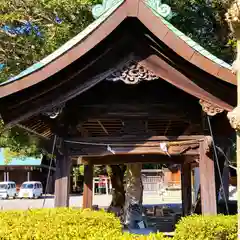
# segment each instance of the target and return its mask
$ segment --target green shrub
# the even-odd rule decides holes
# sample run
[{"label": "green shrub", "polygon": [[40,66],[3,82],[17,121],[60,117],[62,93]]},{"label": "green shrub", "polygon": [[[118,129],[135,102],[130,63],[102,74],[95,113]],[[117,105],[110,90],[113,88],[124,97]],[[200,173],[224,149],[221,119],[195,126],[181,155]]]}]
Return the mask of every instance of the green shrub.
[{"label": "green shrub", "polygon": [[233,240],[237,239],[237,220],[236,216],[226,216],[222,215],[214,216],[200,216],[194,215],[196,216],[191,216],[184,218],[177,224],[176,229],[174,240]]},{"label": "green shrub", "polygon": [[0,212],[0,239],[3,240],[57,240],[81,240],[79,239],[88,240],[160,240],[164,239],[162,234],[155,234],[148,236],[142,236],[125,233],[123,234],[119,219],[115,218],[113,214],[107,213],[103,211],[97,211],[61,208],[57,208],[53,209],[43,209],[23,211],[4,211]]},{"label": "green shrub", "polygon": [[94,240],[100,239],[113,240],[121,238],[121,226],[119,220],[117,219],[111,214],[101,211],[79,210],[59,208],[60,209],[47,209],[23,211],[8,211],[0,213],[0,239],[23,240],[45,240],[52,239],[50,240],[61,239],[66,240],[85,239]]},{"label": "green shrub", "polygon": [[[122,233],[121,225],[119,219],[115,218],[113,214],[107,213],[103,211],[99,211],[83,210],[67,208],[57,208],[53,209],[43,209],[23,211],[0,211],[0,239],[3,240],[59,240],[111,240],[164,240],[168,239],[160,233],[154,234],[147,236],[142,236],[126,233]],[[237,221],[236,216],[226,216],[221,215],[217,216],[192,216],[184,218],[177,224],[174,240],[235,240],[237,237]]]}]

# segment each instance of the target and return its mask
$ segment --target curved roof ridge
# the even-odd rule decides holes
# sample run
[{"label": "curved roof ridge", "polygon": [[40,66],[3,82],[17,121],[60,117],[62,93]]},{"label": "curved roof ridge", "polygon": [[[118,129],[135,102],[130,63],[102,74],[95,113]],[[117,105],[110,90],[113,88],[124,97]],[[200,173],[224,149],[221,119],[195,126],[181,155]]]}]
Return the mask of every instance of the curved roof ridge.
[{"label": "curved roof ridge", "polygon": [[99,17],[82,31],[78,34],[69,40],[53,52],[41,60],[36,63],[35,63],[21,72],[17,75],[2,83],[0,83],[0,86],[2,86],[18,80],[42,68],[60,56],[65,53],[73,47],[80,42],[92,32],[102,23],[121,5],[124,1],[125,0],[115,0],[115,4],[113,6],[112,4],[110,8],[105,8],[105,9]]},{"label": "curved roof ridge", "polygon": [[[231,70],[232,66],[221,59],[217,57],[208,51],[199,44],[193,40],[174,26],[168,21],[175,15],[170,12],[167,15],[171,17],[166,17],[166,6],[169,6],[165,4],[159,4],[161,5],[156,7],[156,2],[159,0],[145,0],[146,5],[148,6],[157,17],[161,18],[162,22],[177,36],[180,38],[192,48],[196,50],[199,53],[210,60],[223,67]],[[165,9],[164,10],[160,7],[164,5]]]},{"label": "curved roof ridge", "polygon": [[179,30],[170,23],[160,16],[159,16],[164,24],[173,32],[185,42],[192,48],[194,49],[202,55],[212,61],[221,66],[230,70],[232,69],[232,66],[221,59],[217,57],[208,51],[199,44],[193,40],[185,34]]},{"label": "curved roof ridge", "polygon": [[[231,66],[222,60],[218,58],[206,50],[171,24],[171,23],[165,19],[170,19],[166,15],[161,8],[162,5],[167,6],[165,4],[161,4],[161,0],[104,0],[102,5],[96,5],[93,9],[94,15],[97,19],[81,32],[49,55],[8,80],[0,84],[0,87],[2,87],[15,82],[24,78],[28,78],[33,74],[39,72],[50,64],[56,61],[56,65],[58,60],[68,52],[74,49],[76,46],[85,42],[85,40],[101,27],[106,21],[112,17],[116,19],[118,23],[112,24],[111,23],[111,27],[118,26],[123,19],[128,16],[133,16],[128,12],[132,6],[139,9],[136,11],[140,11],[139,5],[143,5],[151,11],[153,15],[160,19],[163,25],[178,38],[186,44],[191,49],[195,51],[205,58],[211,61],[208,63],[216,64],[219,68],[216,73],[209,72],[210,74],[214,75],[222,80],[230,83],[235,84],[235,76],[230,72]],[[34,84],[41,81],[45,79],[61,69],[56,69],[56,71],[48,74],[44,74],[47,76],[38,76],[39,79],[32,81]],[[14,92],[31,85],[30,83],[28,84],[22,84],[26,87],[20,86],[15,87],[11,85],[14,90],[11,91]],[[208,72],[208,68],[202,66],[201,64],[195,64],[200,68]],[[4,93],[3,96],[5,96],[12,93],[8,93],[3,89]],[[138,18],[142,18],[139,14],[133,15]],[[104,33],[106,37],[109,33]],[[222,74],[218,75],[219,70]],[[123,7],[120,11],[121,5]],[[35,79],[34,75],[32,78]],[[190,60],[191,63],[191,59],[186,59]],[[140,15],[144,13],[142,12]],[[163,38],[159,40],[163,40]],[[87,52],[87,50],[83,52]],[[225,70],[222,72],[220,71]],[[169,11],[169,5],[168,8]]]}]

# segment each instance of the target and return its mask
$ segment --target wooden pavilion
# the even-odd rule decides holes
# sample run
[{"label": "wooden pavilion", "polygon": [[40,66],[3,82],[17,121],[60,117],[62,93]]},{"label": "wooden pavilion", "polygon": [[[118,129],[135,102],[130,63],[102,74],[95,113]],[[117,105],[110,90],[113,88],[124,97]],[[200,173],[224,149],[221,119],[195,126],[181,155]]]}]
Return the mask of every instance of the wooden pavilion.
[{"label": "wooden pavilion", "polygon": [[83,207],[92,207],[92,173],[94,164],[113,164],[139,162],[151,162],[155,163],[168,162],[182,164],[182,193],[184,215],[191,211],[191,167],[199,164],[200,170],[201,200],[203,214],[213,214],[217,213],[215,175],[213,155],[213,141],[207,116],[211,116],[211,126],[215,141],[220,147],[228,144],[227,138],[233,133],[226,117],[226,112],[232,110],[236,103],[236,76],[232,73],[229,65],[211,54],[174,27],[169,21],[171,14],[171,7],[156,0],[108,0],[93,8],[93,14],[96,20],[82,32],[53,53],[0,86],[0,114],[7,125],[17,124],[21,127],[39,136],[51,145],[54,135],[58,136],[57,149],[55,191],[55,206],[69,206],[69,183],[71,158],[80,156],[85,166],[85,179]]}]

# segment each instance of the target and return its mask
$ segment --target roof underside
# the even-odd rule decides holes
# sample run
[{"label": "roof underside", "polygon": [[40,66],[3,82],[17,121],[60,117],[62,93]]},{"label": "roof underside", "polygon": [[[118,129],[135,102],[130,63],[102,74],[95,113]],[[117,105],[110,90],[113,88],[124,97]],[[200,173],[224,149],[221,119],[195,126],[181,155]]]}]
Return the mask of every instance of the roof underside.
[{"label": "roof underside", "polygon": [[[201,99],[212,103],[228,111],[232,109],[236,102],[236,94],[235,77],[227,66],[210,56],[205,58],[202,54],[206,53],[195,45],[187,38],[174,31],[173,26],[158,16],[154,15],[144,2],[135,0],[121,3],[101,17],[83,33],[75,38],[69,43],[43,61],[47,65],[33,68],[33,72],[0,86],[0,112],[5,123],[20,123],[34,132],[38,132],[43,136],[49,138],[53,134],[54,121],[48,120],[41,114],[63,104],[76,108],[76,101],[79,107],[88,103],[83,93],[92,89],[105,82],[107,78],[122,69],[130,61],[134,61],[159,79],[155,81],[163,81],[188,94],[196,100]],[[81,129],[84,129],[93,136],[101,136],[110,132],[118,132],[124,122],[122,118],[116,117],[97,117],[91,118],[88,111],[85,116],[90,117],[81,122]],[[164,134],[170,122],[166,118],[152,115],[142,119],[147,130],[152,128],[158,134]],[[189,123],[186,119],[171,119],[172,127],[175,123],[180,126],[177,130],[178,134],[183,131]],[[165,100],[170,102],[171,96],[176,106],[180,103],[170,88]],[[98,96],[99,101],[105,99],[108,91]],[[78,121],[77,114],[73,113],[74,119]],[[156,87],[166,87],[164,84]],[[77,122],[74,126],[80,126]],[[110,104],[105,102],[106,106]],[[192,44],[192,48],[188,46]]]}]

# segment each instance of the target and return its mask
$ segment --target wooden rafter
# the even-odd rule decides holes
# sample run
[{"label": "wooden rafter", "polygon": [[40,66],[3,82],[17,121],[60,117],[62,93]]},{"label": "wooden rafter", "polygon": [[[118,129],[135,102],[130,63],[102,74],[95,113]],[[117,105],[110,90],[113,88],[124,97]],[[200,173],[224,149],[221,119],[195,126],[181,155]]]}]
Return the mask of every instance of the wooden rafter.
[{"label": "wooden rafter", "polygon": [[189,123],[188,127],[186,128],[182,134],[183,135],[187,135],[191,134],[195,131],[200,127],[199,124],[195,124]]},{"label": "wooden rafter", "polygon": [[103,130],[108,136],[109,134],[107,130],[104,126],[100,120],[97,120],[98,123]]},{"label": "wooden rafter", "polygon": [[83,137],[89,137],[90,135],[88,130],[81,125],[78,125],[77,128],[79,132],[80,132]]},{"label": "wooden rafter", "polygon": [[164,132],[164,136],[166,136],[170,126],[171,126],[171,120],[169,120],[169,121]]},{"label": "wooden rafter", "polygon": [[148,126],[148,120],[146,120],[145,123],[145,129],[146,133],[148,133],[148,129],[149,131]]}]

